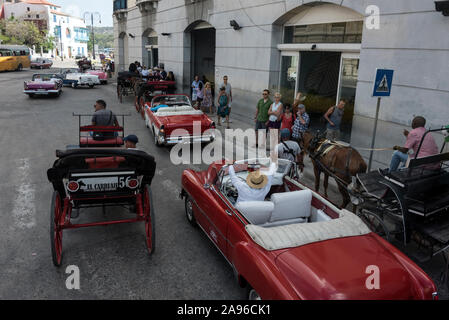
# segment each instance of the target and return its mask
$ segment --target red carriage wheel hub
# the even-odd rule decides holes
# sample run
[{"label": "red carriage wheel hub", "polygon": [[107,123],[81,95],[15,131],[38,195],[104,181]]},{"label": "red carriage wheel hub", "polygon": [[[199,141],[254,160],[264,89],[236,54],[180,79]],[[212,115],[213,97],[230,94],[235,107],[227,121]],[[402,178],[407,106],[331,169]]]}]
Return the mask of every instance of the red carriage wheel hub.
[{"label": "red carriage wheel hub", "polygon": [[72,181],[68,183],[68,190],[72,192],[75,192],[79,190],[79,185],[76,181]]}]

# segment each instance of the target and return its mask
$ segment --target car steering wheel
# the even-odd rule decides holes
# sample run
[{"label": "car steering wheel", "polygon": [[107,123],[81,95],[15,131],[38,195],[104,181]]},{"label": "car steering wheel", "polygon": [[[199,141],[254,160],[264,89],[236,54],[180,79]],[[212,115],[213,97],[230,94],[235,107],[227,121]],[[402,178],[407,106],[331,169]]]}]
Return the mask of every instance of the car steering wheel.
[{"label": "car steering wheel", "polygon": [[[224,190],[226,195],[228,198],[231,197],[235,199],[239,198],[238,197],[238,192],[236,188],[232,183],[231,179],[228,179],[225,184],[224,186]],[[237,176],[239,179],[246,183],[246,180],[243,178],[239,176]]]}]

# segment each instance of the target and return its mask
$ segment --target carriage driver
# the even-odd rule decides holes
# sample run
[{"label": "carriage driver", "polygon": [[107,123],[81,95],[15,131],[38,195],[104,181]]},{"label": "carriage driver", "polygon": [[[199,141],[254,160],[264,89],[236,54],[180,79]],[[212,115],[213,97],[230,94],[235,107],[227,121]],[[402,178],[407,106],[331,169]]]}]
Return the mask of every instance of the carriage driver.
[{"label": "carriage driver", "polygon": [[[393,154],[390,165],[389,171],[392,172],[397,171],[401,163],[405,164],[407,162],[409,150],[413,150],[413,154],[412,156],[413,158],[416,154],[422,138],[426,132],[425,126],[426,122],[425,117],[418,116],[413,119],[412,124],[412,131],[404,130],[403,134],[407,138],[404,147],[394,146],[393,149],[396,150]],[[439,153],[438,147],[433,136],[429,132],[426,136],[423,142],[418,156],[419,158],[429,156],[435,155]],[[428,169],[438,169],[440,163],[429,165]]]},{"label": "carriage driver", "polygon": [[233,164],[229,168],[229,174],[232,183],[238,192],[238,198],[236,204],[243,201],[264,201],[271,188],[273,179],[273,175],[277,170],[276,164],[273,160],[266,175],[259,170],[253,172],[249,172],[245,183],[235,174],[235,170]]},{"label": "carriage driver", "polygon": [[[106,102],[103,100],[97,100],[94,106],[95,110],[94,114],[92,117],[92,126],[114,126],[118,127],[119,125],[118,121],[115,114],[111,111],[110,110],[106,110]],[[104,136],[117,136],[117,132],[102,132],[101,134]]]}]

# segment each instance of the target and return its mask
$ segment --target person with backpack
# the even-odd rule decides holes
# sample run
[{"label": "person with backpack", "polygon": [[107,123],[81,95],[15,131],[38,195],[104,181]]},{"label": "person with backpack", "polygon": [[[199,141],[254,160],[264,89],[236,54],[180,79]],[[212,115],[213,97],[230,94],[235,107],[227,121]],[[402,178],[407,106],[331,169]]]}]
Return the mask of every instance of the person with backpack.
[{"label": "person with backpack", "polygon": [[274,151],[277,155],[279,159],[285,159],[294,162],[300,162],[300,157],[301,149],[298,143],[294,141],[290,140],[290,130],[286,129],[281,129],[281,142],[276,146]]},{"label": "person with backpack", "polygon": [[346,104],[346,99],[340,99],[339,104],[330,108],[329,109],[324,116],[326,122],[326,126],[327,130],[326,136],[327,140],[336,141],[340,138],[340,128],[344,112],[344,108]]}]

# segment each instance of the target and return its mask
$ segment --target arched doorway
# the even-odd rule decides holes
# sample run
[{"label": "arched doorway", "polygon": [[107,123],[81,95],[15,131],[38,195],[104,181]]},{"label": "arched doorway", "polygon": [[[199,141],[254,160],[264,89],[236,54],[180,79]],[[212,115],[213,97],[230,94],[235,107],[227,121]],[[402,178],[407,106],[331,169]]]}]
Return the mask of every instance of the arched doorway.
[{"label": "arched doorway", "polygon": [[122,32],[119,36],[118,46],[119,52],[118,51],[119,57],[119,63],[118,70],[120,71],[124,71],[128,69],[127,67],[128,59],[128,37],[126,33]]},{"label": "arched doorway", "polygon": [[280,64],[279,87],[285,102],[292,103],[297,92],[305,93],[307,97],[305,104],[309,113],[312,117],[312,126],[321,127],[318,120],[328,109],[343,98],[347,100],[342,129],[344,135],[343,139],[349,141],[354,110],[363,27],[364,16],[352,9],[329,3],[321,2],[312,2],[295,9],[281,17],[275,24],[282,26],[282,38],[278,48],[280,52]]},{"label": "arched doorway", "polygon": [[185,53],[189,58],[190,64],[188,72],[183,73],[191,76],[189,78],[186,82],[190,85],[195,75],[200,76],[200,79],[206,78],[213,86],[215,81],[215,63],[216,41],[216,29],[206,21],[196,21],[189,26],[185,31],[187,44]]},{"label": "arched doorway", "polygon": [[159,64],[158,49],[158,34],[151,28],[146,30],[142,35],[142,64],[150,68],[157,66]]}]

